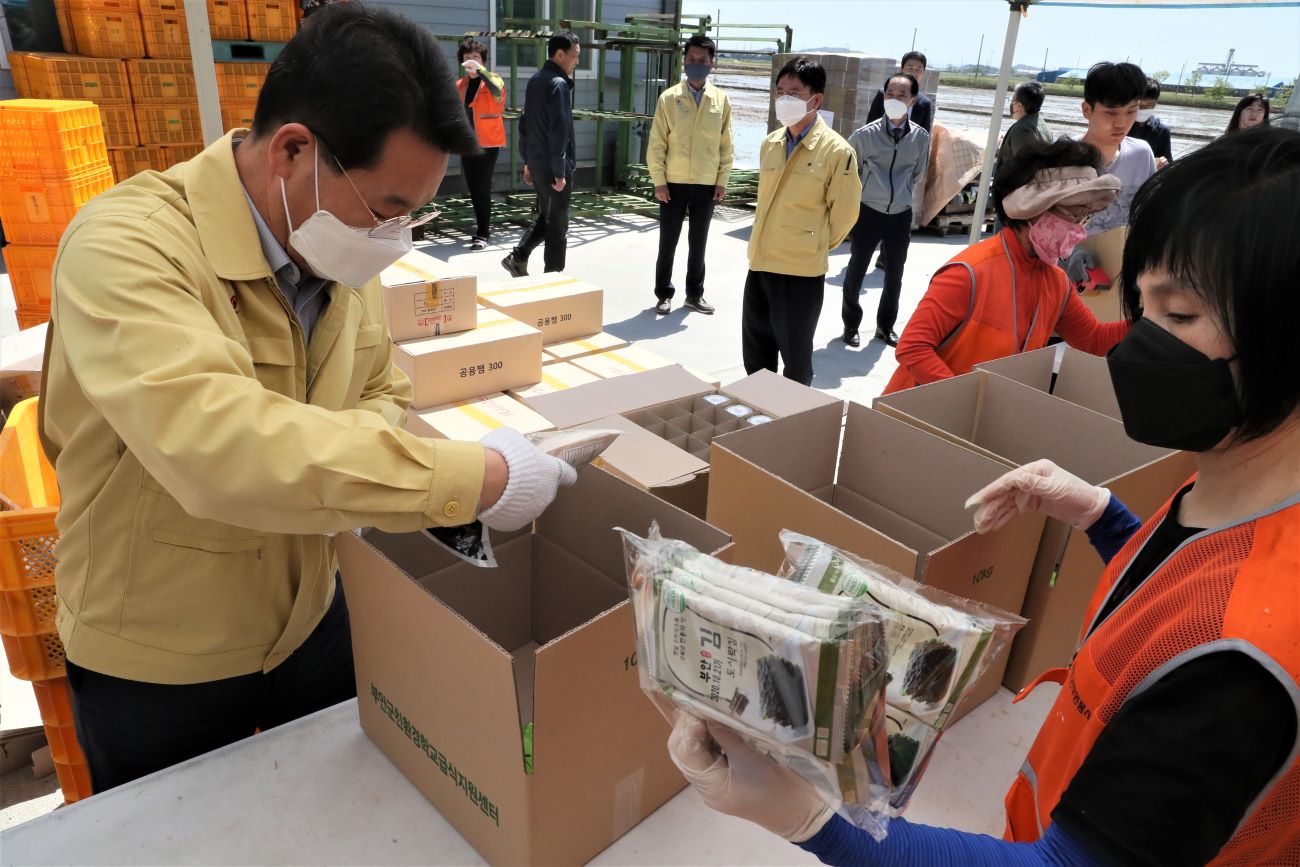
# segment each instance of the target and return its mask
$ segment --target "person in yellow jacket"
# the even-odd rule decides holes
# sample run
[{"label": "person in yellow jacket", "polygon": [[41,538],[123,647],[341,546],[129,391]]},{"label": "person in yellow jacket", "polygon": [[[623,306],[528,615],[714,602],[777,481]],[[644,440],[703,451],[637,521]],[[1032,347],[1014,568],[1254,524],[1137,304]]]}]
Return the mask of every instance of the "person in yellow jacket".
[{"label": "person in yellow jacket", "polygon": [[862,189],[854,149],[817,114],[824,100],[826,72],[819,64],[805,57],[795,57],[779,71],[775,91],[775,111],[782,128],[768,135],[761,146],[758,205],[748,248],[749,269],[744,290],[742,321],[743,361],[748,374],[761,369],[777,370],[778,354],[784,365],[783,376],[807,385],[812,382],[812,342],[823,299],[829,251],[842,243],[856,223]]},{"label": "person in yellow jacket", "polygon": [[451,154],[477,148],[447,63],[424,28],[386,9],[347,2],[322,8],[284,48],[261,90],[252,130],[236,130],[166,173],[144,172],[85,205],[63,235],[53,273],[52,313],[40,410],[42,442],[59,475],[57,629],[65,645],[76,729],[98,792],[355,695],[348,614],[337,575],[332,535],[366,525],[394,533],[479,520],[500,529],[526,526],[574,471],[505,428],[478,443],[426,440],[402,430],[412,385],[393,365],[377,274],[410,247],[411,212],[433,199]]},{"label": "person in yellow jacket", "polygon": [[688,257],[685,307],[709,315],[716,309],[704,299],[705,251],[715,202],[723,199],[733,160],[731,109],[727,95],[707,80],[710,72],[717,66],[715,42],[700,33],[687,40],[684,53],[685,81],[665,90],[658,100],[648,147],[647,163],[660,207],[660,239],[655,279],[656,314],[668,315],[675,289],[672,283],[673,261],[683,222],[689,214]]}]

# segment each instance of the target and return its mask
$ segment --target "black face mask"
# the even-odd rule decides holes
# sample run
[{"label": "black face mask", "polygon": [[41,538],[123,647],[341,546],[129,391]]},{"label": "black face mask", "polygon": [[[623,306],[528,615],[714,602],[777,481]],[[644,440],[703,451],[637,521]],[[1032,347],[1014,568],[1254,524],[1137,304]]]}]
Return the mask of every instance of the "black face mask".
[{"label": "black face mask", "polygon": [[1108,353],[1107,361],[1125,429],[1131,439],[1153,446],[1197,452],[1208,450],[1224,439],[1241,421],[1241,410],[1229,364],[1232,359],[1211,359],[1144,317],[1134,324],[1125,338]]}]

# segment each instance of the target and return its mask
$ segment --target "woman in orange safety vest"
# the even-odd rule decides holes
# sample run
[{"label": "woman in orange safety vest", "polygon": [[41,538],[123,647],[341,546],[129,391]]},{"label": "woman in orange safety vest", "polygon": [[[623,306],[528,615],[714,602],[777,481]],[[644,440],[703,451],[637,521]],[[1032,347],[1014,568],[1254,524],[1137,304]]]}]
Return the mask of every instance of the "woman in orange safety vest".
[{"label": "woman in orange safety vest", "polygon": [[1120,190],[1118,177],[1102,174],[1100,153],[1083,141],[1063,139],[1050,143],[1032,142],[1001,167],[993,185],[993,201],[1005,229],[964,250],[935,272],[926,293],[905,328],[894,353],[899,366],[883,392],[887,394],[969,372],[975,364],[1040,348],[1056,333],[1074,348],[1102,356],[1128,332],[1127,322],[1100,323],[1073,290],[1057,260],[1066,258],[1087,234],[1082,223],[1111,203]]},{"label": "woman in orange safety vest", "polygon": [[462,174],[476,215],[476,230],[470,242],[471,249],[482,249],[487,246],[490,233],[492,183],[499,152],[506,144],[504,118],[505,91],[503,79],[488,68],[486,46],[469,36],[458,44],[457,59],[467,74],[457,80],[457,87],[471,124],[475,129],[483,154],[461,156]]},{"label": "woman in orange safety vest", "polygon": [[1194,453],[1198,471],[1143,525],[1113,495],[1042,460],[1012,471],[970,498],[977,529],[986,533],[1031,508],[1083,529],[1108,565],[1080,626],[1080,644],[1071,665],[1041,677],[1063,685],[1006,798],[1006,839],[891,819],[881,842],[837,814],[803,778],[750,748],[731,729],[682,713],[669,743],[670,754],[709,806],[760,823],[832,864],[1217,864],[1300,864],[1300,356],[1300,242],[1300,134],[1276,128],[1248,131],[1216,141],[1150,178],[1133,201],[1122,272],[1132,329],[1107,357],[1126,432],[1140,442]]}]

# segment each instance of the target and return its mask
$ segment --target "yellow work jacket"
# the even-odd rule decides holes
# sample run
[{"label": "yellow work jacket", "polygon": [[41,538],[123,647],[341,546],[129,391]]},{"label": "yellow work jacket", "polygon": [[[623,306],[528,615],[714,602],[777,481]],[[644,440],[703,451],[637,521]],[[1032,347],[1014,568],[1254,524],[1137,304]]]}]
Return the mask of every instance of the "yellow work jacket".
[{"label": "yellow work jacket", "polygon": [[860,206],[861,186],[854,149],[818,117],[787,159],[785,127],[766,136],[761,146],[758,205],[747,251],[751,270],[796,276],[822,276],[828,269],[828,251],[840,245],[856,223]]},{"label": "yellow work jacket", "polygon": [[69,659],[86,668],[126,679],[173,684],[202,682],[273,669],[306,640],[332,601],[336,564],[331,534],[367,525],[394,532],[468,521],[475,516],[485,466],[481,445],[422,439],[401,429],[412,387],[392,363],[379,282],[356,288],[333,284],[309,346],[263,255],[228,135],[186,163],[129,179],[85,205],[64,233],[54,266],[52,309],[40,406],[42,442],[57,471],[62,500],[58,517],[57,626]]},{"label": "yellow work jacket", "polygon": [[661,187],[667,183],[726,186],[733,163],[733,148],[730,104],[726,94],[707,81],[698,107],[686,80],[661,93],[657,104],[648,146],[647,163],[654,184]]}]

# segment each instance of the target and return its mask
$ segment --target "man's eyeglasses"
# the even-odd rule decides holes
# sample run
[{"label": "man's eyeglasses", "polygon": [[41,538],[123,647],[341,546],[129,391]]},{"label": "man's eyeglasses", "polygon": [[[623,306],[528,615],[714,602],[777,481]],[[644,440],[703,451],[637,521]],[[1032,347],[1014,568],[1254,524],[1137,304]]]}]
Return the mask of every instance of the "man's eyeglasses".
[{"label": "man's eyeglasses", "polygon": [[[363,205],[371,215],[375,225],[367,230],[368,237],[382,237],[389,236],[396,232],[421,226],[437,218],[440,214],[439,209],[431,209],[423,213],[401,215],[386,219],[381,219],[368,204],[346,170],[330,148],[326,145],[331,157]],[[324,145],[323,139],[317,134],[318,141]]]}]

